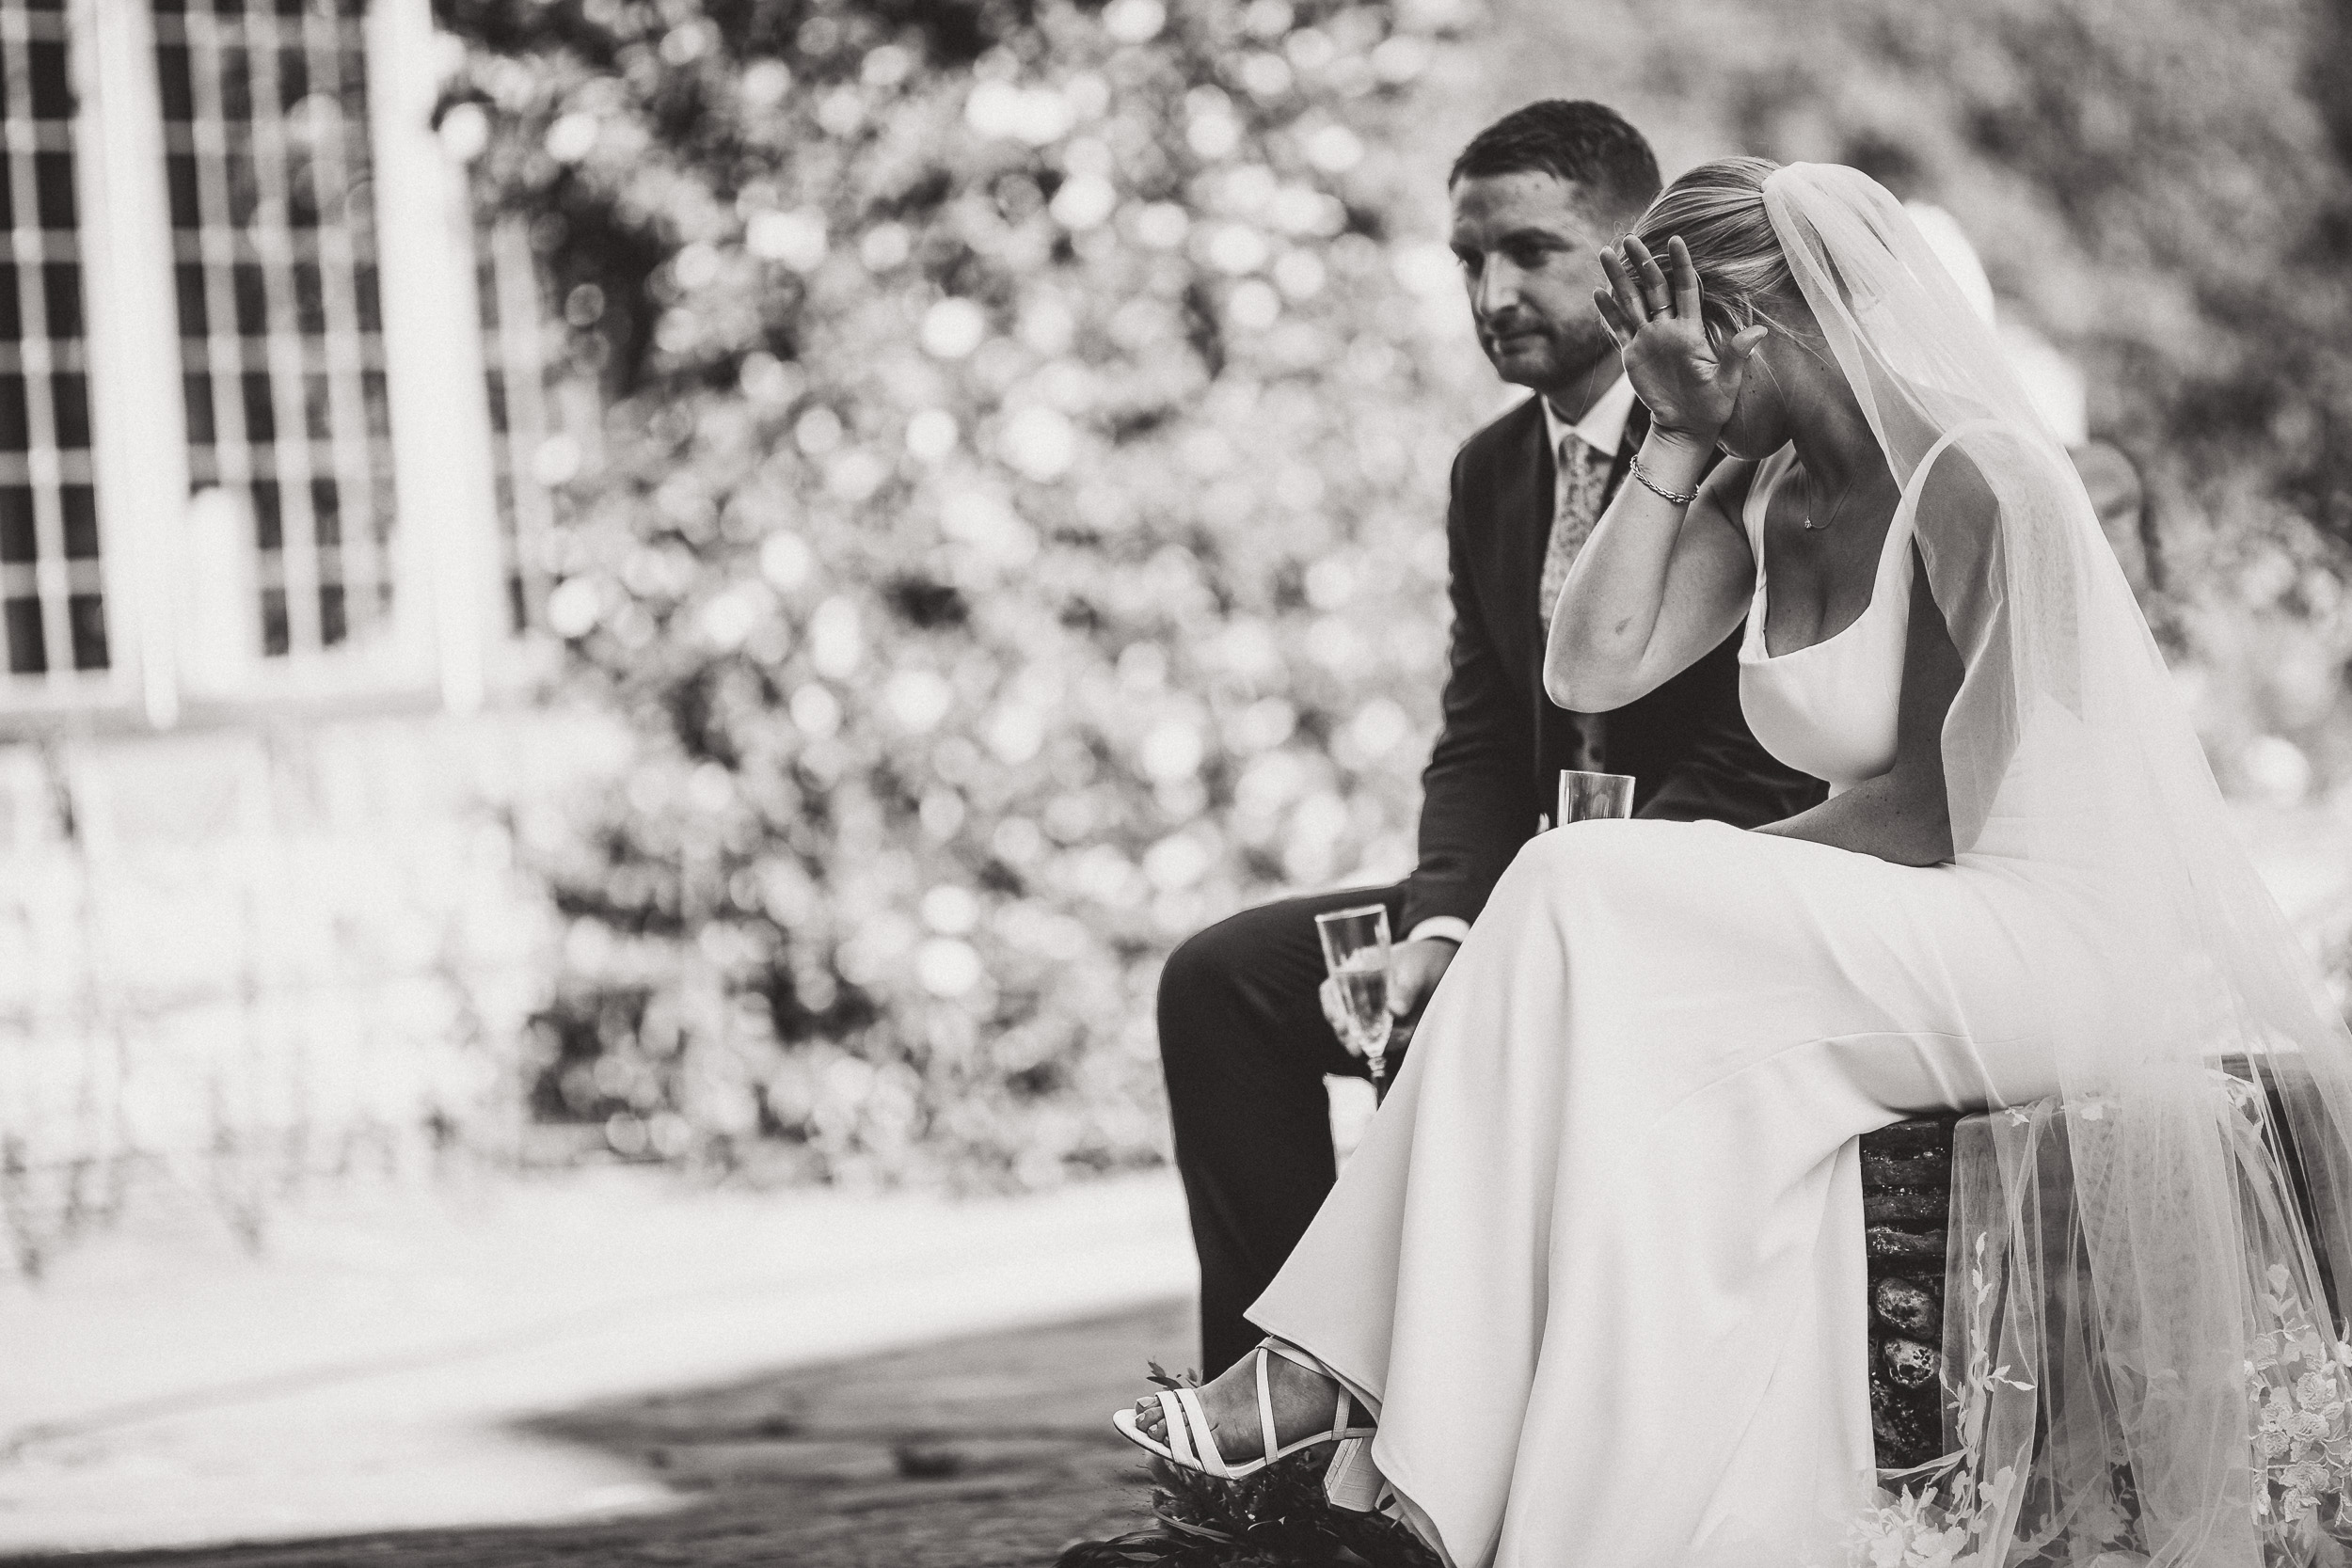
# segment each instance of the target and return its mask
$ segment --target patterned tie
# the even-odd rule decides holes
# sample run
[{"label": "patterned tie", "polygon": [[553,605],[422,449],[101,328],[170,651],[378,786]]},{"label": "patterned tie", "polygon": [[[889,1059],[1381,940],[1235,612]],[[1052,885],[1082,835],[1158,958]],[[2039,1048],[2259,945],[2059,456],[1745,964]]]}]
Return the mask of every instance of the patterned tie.
[{"label": "patterned tie", "polygon": [[1539,581],[1538,613],[1547,631],[1552,610],[1577,553],[1601,515],[1610,461],[1571,432],[1561,437],[1555,485],[1556,508]]},{"label": "patterned tie", "polygon": [[[1540,639],[1548,634],[1550,615],[1577,554],[1601,515],[1612,458],[1596,451],[1571,432],[1561,437],[1555,485],[1556,509],[1539,580]],[[1589,771],[1605,771],[1602,736],[1604,721],[1600,715],[1567,715],[1567,753],[1563,760],[1567,767]]]}]

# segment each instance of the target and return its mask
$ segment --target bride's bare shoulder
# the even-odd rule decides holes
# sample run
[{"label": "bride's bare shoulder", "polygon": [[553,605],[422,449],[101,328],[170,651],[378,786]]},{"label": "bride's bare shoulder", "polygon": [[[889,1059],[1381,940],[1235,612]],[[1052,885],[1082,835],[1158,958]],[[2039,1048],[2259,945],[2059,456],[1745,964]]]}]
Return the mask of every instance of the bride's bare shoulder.
[{"label": "bride's bare shoulder", "polygon": [[1975,532],[1994,527],[1998,515],[1998,499],[1987,470],[2003,465],[2003,460],[1986,444],[1991,441],[2009,442],[2004,433],[1988,432],[1982,439],[1957,437],[1936,453],[1920,482],[1916,505],[1919,516],[1946,529]]}]

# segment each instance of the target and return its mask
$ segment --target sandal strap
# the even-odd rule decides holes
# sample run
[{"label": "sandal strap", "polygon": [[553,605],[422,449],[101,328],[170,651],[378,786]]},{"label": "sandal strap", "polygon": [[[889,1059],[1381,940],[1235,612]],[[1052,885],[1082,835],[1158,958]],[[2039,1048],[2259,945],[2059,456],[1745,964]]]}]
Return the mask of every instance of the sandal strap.
[{"label": "sandal strap", "polygon": [[1278,1449],[1266,1378],[1266,1354],[1279,1355],[1332,1384],[1338,1394],[1328,1435],[1318,1441],[1337,1441],[1348,1431],[1354,1404],[1346,1384],[1312,1354],[1269,1335],[1253,1349],[1259,1353],[1257,1367],[1262,1423],[1264,1431],[1264,1453],[1271,1455]]},{"label": "sandal strap", "polygon": [[1174,1398],[1194,1428],[1190,1446],[1195,1451],[1195,1462],[1202,1473],[1217,1479],[1232,1479],[1231,1468],[1223,1459],[1215,1439],[1211,1423],[1200,1401],[1198,1391],[1191,1387],[1182,1387],[1172,1391]]},{"label": "sandal strap", "polygon": [[1167,1445],[1175,1461],[1182,1466],[1198,1465],[1199,1460],[1183,1406],[1174,1391],[1163,1389],[1155,1396],[1161,1406]]},{"label": "sandal strap", "polygon": [[1253,1356],[1258,1413],[1262,1431],[1262,1455],[1269,1458],[1278,1452],[1279,1444],[1268,1375],[1269,1358],[1263,1344]]}]

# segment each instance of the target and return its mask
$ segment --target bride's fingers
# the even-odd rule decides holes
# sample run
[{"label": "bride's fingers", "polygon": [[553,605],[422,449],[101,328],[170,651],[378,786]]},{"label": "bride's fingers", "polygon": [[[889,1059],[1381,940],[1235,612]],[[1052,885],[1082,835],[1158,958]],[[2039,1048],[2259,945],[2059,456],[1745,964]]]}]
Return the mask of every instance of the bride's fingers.
[{"label": "bride's fingers", "polygon": [[1639,292],[1645,320],[1670,309],[1672,298],[1666,277],[1654,256],[1637,236],[1628,236],[1624,245],[1631,276]]},{"label": "bride's fingers", "polygon": [[1604,248],[1600,253],[1603,270],[1610,286],[1610,293],[1629,335],[1648,320],[1649,312],[1638,286],[1633,279],[1630,260],[1621,252]]},{"label": "bride's fingers", "polygon": [[1625,318],[1624,313],[1614,297],[1608,291],[1595,290],[1593,297],[1598,313],[1617,347],[1622,351],[1632,339],[1634,328]]},{"label": "bride's fingers", "polygon": [[1669,275],[1672,287],[1674,307],[1677,315],[1694,322],[1701,319],[1703,296],[1700,283],[1687,246],[1678,234],[1669,238]]}]

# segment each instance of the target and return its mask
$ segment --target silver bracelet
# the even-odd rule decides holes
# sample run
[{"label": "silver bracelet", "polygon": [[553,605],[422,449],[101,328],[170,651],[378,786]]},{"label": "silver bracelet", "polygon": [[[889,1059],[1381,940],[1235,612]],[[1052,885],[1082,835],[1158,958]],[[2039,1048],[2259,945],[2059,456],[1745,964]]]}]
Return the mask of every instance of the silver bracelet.
[{"label": "silver bracelet", "polygon": [[1668,502],[1679,506],[1687,506],[1695,500],[1697,493],[1695,488],[1686,493],[1677,493],[1661,486],[1645,472],[1636,454],[1629,459],[1631,476],[1645,487]]}]

